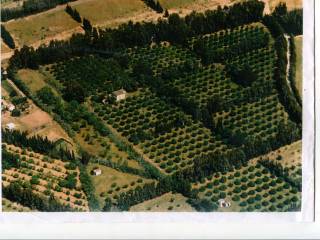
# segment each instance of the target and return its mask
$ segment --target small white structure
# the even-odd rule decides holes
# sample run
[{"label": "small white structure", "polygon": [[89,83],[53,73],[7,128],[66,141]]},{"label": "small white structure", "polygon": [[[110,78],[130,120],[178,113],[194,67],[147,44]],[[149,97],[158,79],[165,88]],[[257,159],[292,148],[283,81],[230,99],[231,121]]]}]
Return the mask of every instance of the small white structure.
[{"label": "small white structure", "polygon": [[6,129],[10,130],[14,130],[15,128],[15,124],[11,122],[7,124],[6,125]]},{"label": "small white structure", "polygon": [[127,92],[123,89],[121,89],[113,92],[113,96],[115,97],[117,102],[121,100],[124,100],[126,98]]},{"label": "small white structure", "polygon": [[93,170],[93,175],[98,176],[102,174],[102,173],[101,169],[97,168]]},{"label": "small white structure", "polygon": [[15,106],[13,104],[10,104],[8,105],[8,109],[11,113],[15,108]]},{"label": "small white structure", "polygon": [[220,209],[221,208],[229,208],[231,205],[232,204],[224,199],[219,199],[218,201]]}]

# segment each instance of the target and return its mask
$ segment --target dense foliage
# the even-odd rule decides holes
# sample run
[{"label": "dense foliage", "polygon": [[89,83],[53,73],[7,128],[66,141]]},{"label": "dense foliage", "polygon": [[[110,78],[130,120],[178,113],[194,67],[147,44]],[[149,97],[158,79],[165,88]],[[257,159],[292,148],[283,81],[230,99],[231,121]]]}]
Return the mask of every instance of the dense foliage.
[{"label": "dense foliage", "polygon": [[283,28],[285,32],[290,34],[297,35],[301,35],[303,32],[303,10],[301,9],[297,9],[289,11],[287,11],[287,8],[285,3],[280,3],[275,9],[272,14]]},{"label": "dense foliage", "polygon": [[2,148],[2,156],[1,161],[2,171],[6,170],[4,169],[9,169],[15,167],[13,168],[18,168],[20,165],[20,158],[18,154],[13,154],[7,151],[6,148]]},{"label": "dense foliage", "polygon": [[264,16],[263,22],[269,29],[271,33],[275,40],[275,48],[277,52],[277,67],[274,75],[277,85],[279,92],[280,99],[288,112],[290,117],[294,121],[301,125],[302,117],[302,109],[299,103],[294,95],[290,87],[290,82],[288,85],[287,78],[287,54],[288,48],[283,29],[277,21],[275,17],[271,16]]},{"label": "dense foliage", "polygon": [[26,132],[21,132],[17,130],[10,130],[2,129],[2,141],[8,144],[12,144],[23,148],[31,148],[33,151],[38,152],[43,154],[47,154],[53,156],[66,160],[74,160],[75,158],[73,152],[70,152],[65,150],[61,148],[57,149],[56,146],[55,142],[50,141],[46,137],[44,138],[38,135],[30,137],[27,137],[28,133]]},{"label": "dense foliage", "polygon": [[12,201],[21,203],[23,205],[28,207],[32,209],[36,209],[40,211],[49,212],[55,212],[72,211],[71,207],[61,205],[53,196],[45,197],[44,197],[32,192],[32,189],[26,188],[25,188],[18,183],[13,183],[8,186],[4,187],[3,185],[2,189],[2,193],[4,197]]}]

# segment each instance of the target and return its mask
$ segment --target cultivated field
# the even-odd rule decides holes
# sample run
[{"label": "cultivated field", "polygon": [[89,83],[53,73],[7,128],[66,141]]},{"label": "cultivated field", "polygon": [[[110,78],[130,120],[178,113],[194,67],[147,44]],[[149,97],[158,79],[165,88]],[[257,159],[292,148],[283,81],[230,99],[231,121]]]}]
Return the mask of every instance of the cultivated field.
[{"label": "cultivated field", "polygon": [[[288,53],[278,17],[263,17],[262,12],[270,14],[279,0],[265,0],[265,10],[262,3],[247,2],[203,14],[194,14],[185,19],[172,15],[168,21],[159,21],[156,25],[145,23],[125,26],[107,31],[92,32],[69,43],[71,47],[84,47],[88,52],[55,50],[57,54],[42,60],[44,52],[36,52],[27,57],[20,53],[15,53],[17,73],[2,82],[2,119],[4,143],[2,147],[4,157],[2,178],[5,197],[27,206],[31,209],[4,200],[7,211],[13,210],[22,211],[51,209],[47,205],[53,204],[52,210],[95,211],[189,212],[196,211],[241,212],[281,212],[298,211],[301,207],[302,174],[301,145],[301,107],[294,99],[286,81],[290,67],[284,59]],[[73,33],[83,31],[80,25],[64,12],[65,4],[53,9],[27,17],[5,23],[18,45],[27,44],[36,46],[51,39],[65,39]],[[95,26],[115,27],[130,20],[134,22],[154,21],[163,16],[140,0],[76,0],[69,4]],[[194,10],[201,12],[216,8],[217,4],[228,5],[245,1],[237,0],[160,0],[161,5],[171,13],[178,13],[182,17]],[[296,85],[302,95],[302,37],[298,35],[295,39],[297,54]],[[301,6],[301,2],[297,0],[288,3],[288,10]],[[39,68],[27,69],[32,60],[40,64]],[[36,199],[35,207],[30,203],[30,199]],[[22,134],[14,130],[27,131]],[[281,24],[287,24],[283,18]]]},{"label": "cultivated field", "polygon": [[[88,203],[85,195],[81,188],[81,184],[79,180],[79,169],[70,167],[70,163],[62,161],[58,159],[53,159],[45,155],[40,154],[11,145],[3,144],[2,147],[6,149],[10,153],[18,155],[21,162],[19,168],[12,168],[4,170],[2,174],[2,183],[4,187],[18,181],[22,181],[22,184],[28,185],[32,189],[33,193],[43,196],[48,196],[52,195],[62,204],[67,206],[69,205],[72,209],[80,211],[88,211]],[[69,180],[73,178],[75,183],[72,187],[63,183],[67,179]]]},{"label": "cultivated field", "polygon": [[248,165],[234,170],[227,173],[223,173],[219,172],[192,185],[197,192],[200,199],[208,199],[218,206],[218,199],[225,199],[232,204],[229,208],[218,208],[218,211],[230,211],[234,212],[245,211],[288,211],[289,208],[300,204],[301,198],[299,191],[289,183],[271,173],[270,170],[266,168],[259,163],[255,164],[249,163]]}]

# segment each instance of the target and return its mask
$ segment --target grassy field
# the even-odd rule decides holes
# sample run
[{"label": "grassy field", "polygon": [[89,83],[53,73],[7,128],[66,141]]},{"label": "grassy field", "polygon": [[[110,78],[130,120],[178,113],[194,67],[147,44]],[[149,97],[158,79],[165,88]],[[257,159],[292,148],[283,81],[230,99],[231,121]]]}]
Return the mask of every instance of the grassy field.
[{"label": "grassy field", "polygon": [[110,20],[117,18],[132,16],[132,17],[139,12],[146,11],[146,7],[144,3],[140,0],[92,0],[90,1],[86,1],[82,3],[80,1],[79,3],[75,2],[70,5],[78,10],[81,16],[90,20],[94,24],[102,24]]},{"label": "grassy field", "polygon": [[42,88],[46,86],[46,84],[44,80],[44,76],[42,74],[35,70],[27,69],[22,69],[18,71],[18,78],[21,80],[28,86],[32,93],[34,93]]},{"label": "grassy field", "polygon": [[272,161],[276,161],[285,167],[289,167],[296,166],[300,164],[301,166],[301,158],[302,146],[302,142],[301,140],[288,145],[284,146],[274,151],[272,151],[265,155],[261,156],[255,159],[263,158],[267,158]]},{"label": "grassy field", "polygon": [[296,86],[300,94],[301,99],[303,95],[303,65],[302,56],[303,54],[302,49],[302,45],[303,39],[301,34],[300,36],[296,36],[294,39],[296,50]]},{"label": "grassy field", "polygon": [[125,165],[132,168],[138,169],[142,169],[142,168],[137,161],[131,160],[126,152],[122,151],[107,137],[102,137],[94,130],[92,126],[87,125],[85,128],[81,128],[79,132],[76,133],[75,139],[78,144],[85,150],[92,155],[101,158],[111,160],[111,162],[121,165]]},{"label": "grassy field", "polygon": [[1,53],[6,53],[11,51],[11,50],[1,39]]},{"label": "grassy field", "polygon": [[[126,191],[126,188],[130,188],[138,186],[148,182],[148,183],[153,181],[151,180],[144,179],[136,175],[124,173],[108,167],[101,165],[97,164],[89,163],[87,167],[87,171],[90,175],[94,186],[95,186],[95,193],[98,200],[101,208],[104,206],[104,201],[105,197],[109,197],[114,200],[120,193]],[[102,170],[102,174],[98,176],[92,176],[91,171],[97,167]]]},{"label": "grassy field", "polygon": [[171,192],[163,195],[136,205],[132,206],[130,209],[131,212],[139,212],[141,211],[146,212],[164,212],[168,211],[181,212],[189,212],[196,211],[185,201],[187,200],[183,195],[179,194],[174,194]]},{"label": "grassy field", "polygon": [[75,21],[62,9],[58,10],[54,9],[49,11],[28,17],[9,22],[4,24],[7,30],[11,33],[14,38],[16,43],[20,46],[29,45],[36,42],[63,32],[76,28],[79,24]]},{"label": "grassy field", "polygon": [[170,10],[171,8],[175,8],[182,7],[186,5],[194,3],[199,2],[199,0],[159,0],[160,3],[163,8]]}]

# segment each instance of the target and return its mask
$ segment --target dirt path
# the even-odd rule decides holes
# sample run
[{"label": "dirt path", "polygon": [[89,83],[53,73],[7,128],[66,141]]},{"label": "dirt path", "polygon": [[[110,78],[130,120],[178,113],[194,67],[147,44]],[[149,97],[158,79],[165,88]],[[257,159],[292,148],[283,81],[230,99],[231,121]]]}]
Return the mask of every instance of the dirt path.
[{"label": "dirt path", "polygon": [[265,0],[263,1],[265,4],[264,12],[262,12],[266,15],[271,13],[270,4],[269,5],[269,0]]},{"label": "dirt path", "polygon": [[293,92],[291,84],[289,77],[290,67],[291,64],[290,59],[291,54],[290,53],[290,46],[289,35],[285,34],[284,33],[285,40],[286,38],[287,46],[287,59],[286,76],[286,81],[289,88],[292,94],[293,94]]},{"label": "dirt path", "polygon": [[21,97],[26,97],[26,95],[11,81],[13,80],[7,79],[7,81],[12,87],[15,91],[19,93],[19,95],[23,96]]}]

